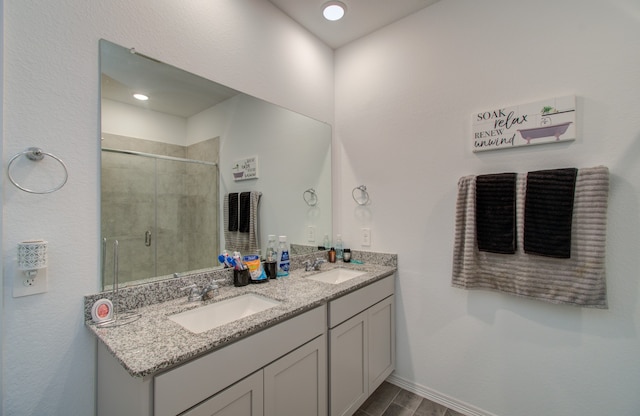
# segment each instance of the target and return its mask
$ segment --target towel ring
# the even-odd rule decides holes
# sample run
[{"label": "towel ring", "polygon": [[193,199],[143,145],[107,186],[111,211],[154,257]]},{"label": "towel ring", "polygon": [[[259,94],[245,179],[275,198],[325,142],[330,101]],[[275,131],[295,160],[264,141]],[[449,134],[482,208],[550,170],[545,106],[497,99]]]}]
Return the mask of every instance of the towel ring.
[{"label": "towel ring", "polygon": [[[361,185],[356,187],[352,190],[352,197],[357,204],[360,205],[367,205],[370,200],[369,195],[367,191],[367,189],[365,185]],[[356,190],[359,190],[361,195],[361,199],[356,198],[355,194]]]},{"label": "towel ring", "polygon": [[314,188],[310,188],[303,192],[303,198],[307,205],[310,206],[316,206],[318,201],[317,193],[316,192]]},{"label": "towel ring", "polygon": [[[42,149],[35,147],[31,147],[13,156],[9,161],[7,167],[7,175],[12,184],[18,188],[26,192],[36,194],[48,194],[57,191],[65,185],[68,179],[68,169],[64,162],[59,158],[51,153],[43,152]],[[30,160],[36,162],[41,161],[46,156],[48,156],[60,163],[64,170],[64,179],[58,186],[44,191],[38,191],[26,188],[17,183],[11,174],[11,168],[14,161],[22,155],[26,156]]]}]

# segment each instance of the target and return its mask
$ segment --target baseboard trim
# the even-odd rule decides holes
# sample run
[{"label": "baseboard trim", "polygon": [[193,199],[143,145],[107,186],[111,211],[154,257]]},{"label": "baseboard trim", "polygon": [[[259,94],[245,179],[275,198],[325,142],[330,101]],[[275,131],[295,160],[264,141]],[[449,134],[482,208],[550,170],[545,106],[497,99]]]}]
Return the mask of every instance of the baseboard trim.
[{"label": "baseboard trim", "polygon": [[394,373],[387,378],[386,381],[413,393],[437,403],[468,416],[497,416],[494,414],[480,409],[461,401],[455,399],[432,389],[422,386],[398,376]]}]

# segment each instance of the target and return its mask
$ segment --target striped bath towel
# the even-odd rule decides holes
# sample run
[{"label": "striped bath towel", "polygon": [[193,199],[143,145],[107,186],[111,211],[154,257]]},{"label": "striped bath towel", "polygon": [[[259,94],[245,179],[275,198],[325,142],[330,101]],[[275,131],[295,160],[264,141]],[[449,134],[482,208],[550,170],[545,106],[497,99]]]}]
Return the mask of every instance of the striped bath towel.
[{"label": "striped bath towel", "polygon": [[606,215],[608,202],[609,174],[607,167],[579,168],[576,179],[571,232],[571,258],[557,258],[526,254],[521,248],[523,244],[526,174],[518,174],[516,189],[517,249],[515,254],[507,255],[478,251],[476,237],[475,198],[476,176],[467,176],[460,179],[458,183],[452,281],[452,285],[459,288],[496,290],[519,296],[537,299],[549,302],[595,308],[607,308],[605,276],[605,255]]},{"label": "striped bath towel", "polygon": [[[259,248],[259,204],[262,193],[258,191],[249,192],[240,194],[241,198],[236,206],[239,212],[235,214],[229,212],[229,198],[231,194],[226,194],[224,198],[223,207],[225,249],[231,252],[235,251],[239,251],[243,254],[254,254]],[[235,227],[234,232],[228,223],[232,220],[239,221],[240,225]]]}]

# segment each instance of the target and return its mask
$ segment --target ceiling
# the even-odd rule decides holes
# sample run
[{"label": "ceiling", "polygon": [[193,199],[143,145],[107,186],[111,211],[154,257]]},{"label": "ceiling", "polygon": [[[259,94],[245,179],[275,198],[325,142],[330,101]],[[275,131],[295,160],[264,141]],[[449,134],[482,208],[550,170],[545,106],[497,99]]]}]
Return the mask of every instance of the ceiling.
[{"label": "ceiling", "polygon": [[[123,103],[181,117],[188,118],[225,100],[239,93],[235,90],[140,54],[136,53],[131,50],[101,39],[100,43],[101,65],[101,97]],[[138,101],[131,96],[135,92],[144,93],[151,98],[147,101]]]},{"label": "ceiling", "polygon": [[[187,118],[237,94],[238,92],[168,65],[161,65],[155,60],[136,53],[132,50],[101,40],[102,97],[112,100],[152,110]],[[321,7],[328,0],[268,0],[328,45],[335,49],[435,3],[440,0],[342,0],[347,9],[344,19],[336,22],[331,22],[323,19]],[[140,102],[131,97],[132,92],[143,92],[151,97],[150,101]]]},{"label": "ceiling", "polygon": [[346,6],[346,14],[341,20],[333,22],[325,20],[322,14],[322,6],[329,0],[268,0],[282,11],[332,48],[336,49],[350,42],[373,32],[383,27],[435,3],[440,0],[341,0]]}]

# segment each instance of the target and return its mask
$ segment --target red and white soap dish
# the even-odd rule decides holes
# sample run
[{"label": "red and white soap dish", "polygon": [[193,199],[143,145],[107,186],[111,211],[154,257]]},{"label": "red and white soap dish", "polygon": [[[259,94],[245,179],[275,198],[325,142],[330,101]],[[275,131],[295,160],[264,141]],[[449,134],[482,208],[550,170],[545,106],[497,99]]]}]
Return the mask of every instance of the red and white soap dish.
[{"label": "red and white soap dish", "polygon": [[113,305],[111,301],[107,299],[99,299],[93,304],[91,313],[93,321],[96,323],[101,323],[109,321],[113,319]]}]

